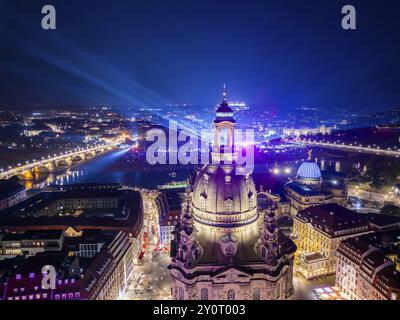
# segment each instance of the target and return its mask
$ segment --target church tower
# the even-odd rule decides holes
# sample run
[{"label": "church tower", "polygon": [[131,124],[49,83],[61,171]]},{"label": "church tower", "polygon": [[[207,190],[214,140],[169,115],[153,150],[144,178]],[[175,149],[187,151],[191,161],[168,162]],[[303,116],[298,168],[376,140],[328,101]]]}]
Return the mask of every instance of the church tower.
[{"label": "church tower", "polygon": [[216,117],[214,121],[214,141],[211,154],[213,163],[217,163],[224,162],[231,163],[237,159],[237,151],[234,144],[234,131],[236,123],[235,119],[233,117],[233,110],[228,106],[227,99],[226,87],[224,84],[223,95],[223,100],[217,109],[216,113]]},{"label": "church tower", "polygon": [[222,103],[217,107],[214,123],[214,140],[211,153],[213,162],[204,166],[198,173],[192,186],[193,191],[187,190],[182,209],[181,221],[177,224],[171,248],[172,262],[170,266],[173,283],[173,298],[183,300],[226,300],[253,299],[257,300],[282,299],[291,299],[293,295],[292,279],[293,273],[293,256],[296,250],[295,244],[276,227],[273,208],[266,214],[258,212],[257,194],[251,174],[245,167],[235,162],[237,155],[234,142],[234,130],[236,123],[233,110],[229,107],[226,97],[225,86]]}]

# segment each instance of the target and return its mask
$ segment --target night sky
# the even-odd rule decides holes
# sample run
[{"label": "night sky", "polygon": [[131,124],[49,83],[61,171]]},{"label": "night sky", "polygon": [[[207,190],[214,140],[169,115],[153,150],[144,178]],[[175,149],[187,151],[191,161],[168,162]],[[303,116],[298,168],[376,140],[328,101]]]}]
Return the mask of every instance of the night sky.
[{"label": "night sky", "polygon": [[[220,100],[220,93],[223,83],[227,84],[230,99],[241,100],[254,104],[298,105],[302,104],[323,105],[340,105],[356,108],[400,105],[400,2],[387,0],[362,1],[310,0],[239,1],[233,0],[145,0],[115,1],[70,0],[66,1],[0,0],[0,106],[130,105],[152,107],[172,103],[213,104]],[[357,31],[344,31],[341,27],[341,7],[346,4],[353,4],[357,10]],[[57,30],[51,31],[41,29],[41,7],[46,4],[55,5],[57,12]]]}]

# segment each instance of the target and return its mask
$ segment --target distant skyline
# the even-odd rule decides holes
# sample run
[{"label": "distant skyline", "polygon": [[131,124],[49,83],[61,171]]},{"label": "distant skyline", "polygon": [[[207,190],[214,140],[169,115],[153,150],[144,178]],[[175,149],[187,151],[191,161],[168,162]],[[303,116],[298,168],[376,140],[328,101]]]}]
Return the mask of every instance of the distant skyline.
[{"label": "distant skyline", "polygon": [[[303,0],[268,1],[189,0],[107,1],[72,1],[6,0],[0,3],[2,18],[0,22],[0,106],[123,105],[149,107],[183,103],[211,105],[219,101],[222,85],[227,83],[229,100],[243,100],[250,104],[287,105],[334,105],[354,108],[400,106],[400,20],[398,16],[400,5],[396,0],[347,1]],[[41,7],[46,4],[55,5],[57,12],[57,29],[52,31],[41,30]],[[345,31],[341,28],[341,8],[348,3],[357,8],[357,30]]]}]

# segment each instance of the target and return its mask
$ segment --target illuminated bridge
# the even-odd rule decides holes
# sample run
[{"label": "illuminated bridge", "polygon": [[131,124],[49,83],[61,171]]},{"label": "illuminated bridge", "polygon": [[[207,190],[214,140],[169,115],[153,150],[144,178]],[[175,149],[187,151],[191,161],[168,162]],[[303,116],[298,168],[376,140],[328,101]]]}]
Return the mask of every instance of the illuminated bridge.
[{"label": "illuminated bridge", "polygon": [[92,146],[70,150],[59,154],[54,154],[53,156],[43,157],[39,160],[27,161],[23,164],[18,164],[14,167],[9,167],[6,169],[0,169],[0,179],[6,179],[16,175],[26,180],[29,180],[33,178],[33,174],[44,172],[51,172],[55,171],[57,167],[70,166],[75,162],[82,161],[111,150],[121,143],[117,140],[112,142],[99,144]]},{"label": "illuminated bridge", "polygon": [[400,155],[400,150],[390,148],[384,149],[377,146],[372,147],[370,146],[365,146],[354,144],[348,144],[337,142],[325,142],[315,141],[303,139],[298,139],[291,141],[287,141],[295,144],[320,147],[337,149],[345,151],[374,154],[379,155],[394,157],[398,158]]}]

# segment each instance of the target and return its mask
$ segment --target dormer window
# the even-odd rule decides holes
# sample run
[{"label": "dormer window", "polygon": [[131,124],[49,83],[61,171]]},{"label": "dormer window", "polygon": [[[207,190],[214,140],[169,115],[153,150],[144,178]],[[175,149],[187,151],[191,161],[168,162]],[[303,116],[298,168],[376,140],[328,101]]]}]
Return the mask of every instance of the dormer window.
[{"label": "dormer window", "polygon": [[225,177],[225,181],[226,183],[230,183],[231,181],[231,176],[230,175],[226,175]]}]

